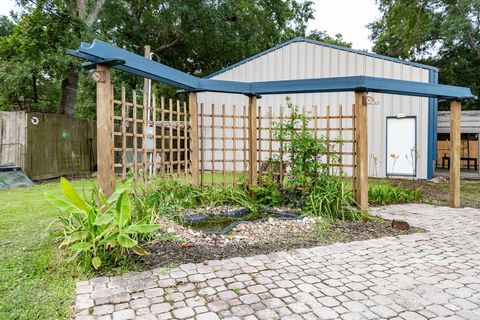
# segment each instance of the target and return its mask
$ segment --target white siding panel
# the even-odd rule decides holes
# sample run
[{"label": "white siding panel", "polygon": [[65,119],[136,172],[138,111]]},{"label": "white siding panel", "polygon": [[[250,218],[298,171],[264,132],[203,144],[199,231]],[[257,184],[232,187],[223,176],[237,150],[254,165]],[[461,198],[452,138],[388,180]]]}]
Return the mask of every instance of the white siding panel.
[{"label": "white siding panel", "polygon": [[[258,81],[281,80],[335,77],[361,75],[427,82],[429,78],[429,70],[421,68],[325,46],[304,42],[293,42],[288,45],[234,67],[214,77],[216,79],[247,81]],[[420,155],[418,161],[417,178],[427,178],[428,126],[428,98],[406,97],[384,94],[370,93],[379,104],[368,107],[369,131],[369,174],[381,177],[385,176],[385,152],[386,138],[385,134],[386,117],[404,114],[417,117],[417,148]],[[332,116],[338,114],[338,105],[345,105],[344,109],[350,112],[354,99],[354,92],[346,93],[319,93],[290,95],[294,103],[306,107],[309,112],[312,105],[317,105],[320,116],[326,114],[326,106],[330,104]],[[198,101],[208,105],[215,104],[217,112],[221,112],[221,105],[226,103],[226,111],[234,104],[238,106],[238,112],[242,111],[241,106],[248,104],[248,98],[241,95],[214,93],[198,93]],[[266,115],[268,111],[268,106],[273,106],[273,113],[278,115],[280,105],[285,105],[285,95],[266,95],[257,101],[262,113]],[[243,159],[243,152],[237,152],[237,159]],[[216,131],[216,140],[221,141],[220,132]],[[236,146],[241,149],[243,142],[239,141]],[[227,156],[230,160],[234,154],[228,152]],[[351,125],[345,121],[344,127]],[[220,153],[215,156],[220,159]],[[229,132],[226,136],[233,136]],[[238,137],[242,132],[237,132]],[[242,169],[238,164],[237,169]],[[319,122],[319,126],[325,125]]]}]

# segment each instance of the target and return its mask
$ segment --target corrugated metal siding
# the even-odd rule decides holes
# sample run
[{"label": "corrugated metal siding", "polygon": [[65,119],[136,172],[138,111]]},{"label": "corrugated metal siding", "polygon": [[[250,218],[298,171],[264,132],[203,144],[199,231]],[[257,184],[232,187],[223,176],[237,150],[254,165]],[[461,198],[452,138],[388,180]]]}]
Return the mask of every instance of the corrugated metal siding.
[{"label": "corrugated metal siding", "polygon": [[[221,80],[254,81],[286,80],[363,75],[413,81],[428,82],[429,70],[347,51],[306,42],[294,42],[288,45],[268,53],[215,76],[212,78]],[[381,177],[385,176],[385,149],[386,141],[385,132],[386,116],[395,116],[400,113],[417,117],[417,146],[420,157],[418,160],[417,177],[423,179],[427,178],[428,120],[428,98],[410,97],[370,93],[379,104],[374,106],[369,106],[368,118],[369,122],[369,156],[378,158],[377,169],[372,168],[376,165],[371,161],[369,170],[372,176],[375,171]],[[290,95],[293,103],[309,108],[313,105],[324,107],[330,104],[332,115],[336,115],[338,105],[351,106],[354,102],[354,92],[342,93],[295,94]],[[248,104],[247,96],[217,93],[199,93],[198,98],[199,103],[203,103],[207,106],[217,105],[219,111],[221,105],[231,106],[235,104],[241,106]],[[285,105],[285,95],[267,95],[258,100],[258,104],[263,107],[272,106],[278,110],[279,105]],[[326,108],[318,108],[322,110],[325,112]]]},{"label": "corrugated metal siding", "polygon": [[[480,111],[461,111],[461,133],[480,133]],[[450,133],[450,111],[439,111],[438,114],[438,133]]]}]

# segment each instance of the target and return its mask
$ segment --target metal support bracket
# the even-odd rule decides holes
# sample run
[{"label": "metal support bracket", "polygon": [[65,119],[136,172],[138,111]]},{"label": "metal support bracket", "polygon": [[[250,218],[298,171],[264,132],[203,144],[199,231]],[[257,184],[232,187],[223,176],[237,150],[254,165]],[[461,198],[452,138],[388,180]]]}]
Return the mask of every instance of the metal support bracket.
[{"label": "metal support bracket", "polygon": [[113,66],[118,65],[122,65],[126,63],[125,59],[117,58],[110,58],[112,59],[98,60],[100,61],[90,62],[86,62],[82,63],[82,67],[86,70],[90,70],[95,69],[97,65],[101,64],[102,65]]}]

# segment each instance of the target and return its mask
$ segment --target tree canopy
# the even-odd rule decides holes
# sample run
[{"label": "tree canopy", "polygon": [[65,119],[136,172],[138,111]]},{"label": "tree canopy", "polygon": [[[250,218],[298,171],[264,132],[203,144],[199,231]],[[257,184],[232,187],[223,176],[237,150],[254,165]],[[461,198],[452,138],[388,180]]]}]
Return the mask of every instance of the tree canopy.
[{"label": "tree canopy", "polygon": [[[454,85],[471,87],[473,94],[480,95],[480,0],[377,0],[378,7],[383,14],[381,18],[369,25],[372,31],[371,37],[374,42],[374,51],[387,55],[422,62],[436,66],[440,68],[439,78],[440,82]],[[470,109],[480,109],[480,101],[467,101],[463,106]]]},{"label": "tree canopy", "polygon": [[[307,32],[307,26],[314,13],[311,1],[284,0],[59,0],[17,0],[23,11],[17,16],[0,18],[0,109],[24,109],[73,114],[73,105],[77,116],[95,118],[94,83],[80,67],[81,62],[66,55],[66,48],[76,48],[80,41],[89,41],[98,38],[143,55],[144,45],[150,45],[155,59],[171,66],[198,76],[204,76],[229,65],[296,36],[309,36],[314,39],[350,46],[340,35],[332,37],[321,31]],[[114,77],[116,82],[122,82],[133,88],[141,84],[141,79],[124,73],[119,73]]]}]

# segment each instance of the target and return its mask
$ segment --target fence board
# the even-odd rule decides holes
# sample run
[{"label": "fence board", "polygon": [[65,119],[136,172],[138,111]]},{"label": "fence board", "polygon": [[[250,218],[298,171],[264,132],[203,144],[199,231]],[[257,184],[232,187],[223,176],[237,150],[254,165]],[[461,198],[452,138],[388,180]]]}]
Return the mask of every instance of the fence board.
[{"label": "fence board", "polygon": [[[90,173],[95,170],[97,156],[96,147],[96,122],[91,120],[76,119],[64,116],[54,114],[28,113],[27,138],[27,143],[25,165],[25,170],[30,177],[35,180],[55,178],[55,177],[73,175],[85,175]],[[34,126],[31,122],[32,117],[38,118],[38,124]]]}]

